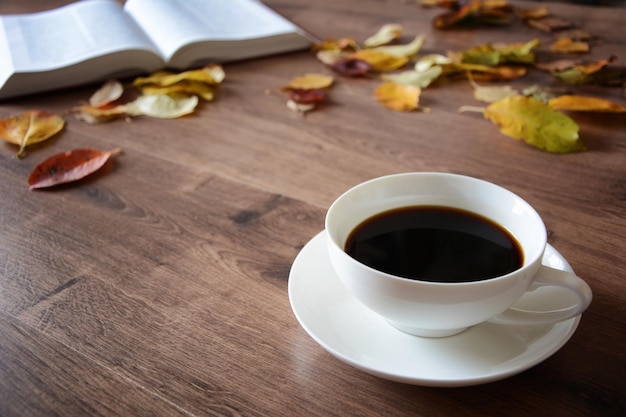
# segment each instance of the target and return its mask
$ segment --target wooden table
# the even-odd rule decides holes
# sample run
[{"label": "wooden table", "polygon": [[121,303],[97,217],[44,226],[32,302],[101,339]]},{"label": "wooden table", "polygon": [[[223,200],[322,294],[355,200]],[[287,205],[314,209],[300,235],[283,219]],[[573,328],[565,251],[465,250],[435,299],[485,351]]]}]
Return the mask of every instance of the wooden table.
[{"label": "wooden table", "polygon": [[[194,416],[626,416],[626,242],[626,116],[586,113],[570,114],[577,121],[588,152],[564,155],[548,154],[505,136],[479,114],[458,114],[460,104],[477,105],[468,82],[461,81],[423,91],[422,102],[432,112],[399,113],[381,107],[372,96],[379,80],[337,78],[329,104],[300,118],[287,108],[280,87],[293,77],[312,72],[331,73],[307,51],[226,65],[227,78],[216,102],[205,104],[191,117],[173,120],[142,118],[92,126],[68,117],[66,129],[58,138],[31,150],[25,159],[16,159],[14,146],[0,144],[0,416],[129,416],[133,415]],[[492,383],[456,388],[419,387],[372,376],[337,359],[317,344],[300,326],[291,309],[288,293],[289,271],[297,254],[323,227],[326,208],[344,190],[372,177],[408,171],[437,171],[465,174],[493,181],[516,192],[536,207],[549,228],[549,241],[593,288],[594,300],[570,341],[545,361],[517,375]],[[517,42],[539,37],[545,54],[552,36],[517,23],[509,27],[438,31],[429,23],[441,10],[421,8],[409,0],[268,0],[271,6],[320,38],[350,36],[362,41],[386,22],[403,23],[405,42],[420,33],[427,35],[423,53],[442,53],[490,42]],[[34,166],[48,156],[82,146],[106,150],[121,146],[124,152],[100,173],[75,184],[48,191],[28,191],[27,178]],[[626,57],[626,9],[595,8],[549,2],[549,10],[600,37],[587,59],[601,59],[615,54],[622,65]],[[94,85],[0,102],[0,118],[32,108],[61,112],[89,98]],[[573,90],[626,104],[623,87],[579,86]],[[510,85],[564,87],[547,74],[535,71]],[[35,1],[1,2],[0,13],[37,11],[45,6]],[[512,2],[521,8],[537,3]]]}]

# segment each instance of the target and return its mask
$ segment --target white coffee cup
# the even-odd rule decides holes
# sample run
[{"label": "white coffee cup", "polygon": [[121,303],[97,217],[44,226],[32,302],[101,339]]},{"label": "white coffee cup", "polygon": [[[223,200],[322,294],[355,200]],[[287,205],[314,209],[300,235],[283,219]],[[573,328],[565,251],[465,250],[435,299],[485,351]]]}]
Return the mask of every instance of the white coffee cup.
[{"label": "white coffee cup", "polygon": [[[528,325],[554,323],[572,318],[582,313],[589,305],[592,299],[591,289],[583,280],[572,273],[558,270],[542,265],[542,259],[547,243],[547,234],[543,221],[535,210],[519,196],[495,184],[467,176],[443,173],[413,172],[380,177],[355,186],[337,198],[328,210],[325,221],[328,250],[332,264],[341,282],[363,304],[386,319],[393,326],[403,331],[417,336],[440,337],[457,334],[474,325],[487,321],[511,325]],[[472,212],[491,220],[509,232],[517,240],[523,253],[523,265],[518,269],[501,276],[478,281],[464,282],[433,282],[404,278],[374,269],[358,261],[346,253],[345,246],[348,236],[359,224],[375,215],[394,209],[415,206],[437,206],[450,207]],[[526,311],[511,307],[524,293],[546,286],[566,288],[574,295],[571,305],[552,311]]]}]

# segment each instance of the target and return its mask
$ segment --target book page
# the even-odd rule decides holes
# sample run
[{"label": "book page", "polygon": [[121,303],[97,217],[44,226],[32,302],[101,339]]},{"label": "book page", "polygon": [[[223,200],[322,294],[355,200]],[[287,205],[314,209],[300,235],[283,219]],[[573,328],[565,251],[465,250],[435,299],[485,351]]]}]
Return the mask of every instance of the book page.
[{"label": "book page", "polygon": [[128,0],[124,8],[139,24],[158,47],[166,60],[170,60],[179,49],[198,41],[237,41],[272,37],[297,33],[299,28],[261,3],[254,0],[188,0],[177,2],[166,0]]},{"label": "book page", "polygon": [[156,51],[151,42],[136,25],[123,11],[119,3],[109,0],[96,0],[75,3],[58,9],[26,15],[7,15],[2,18],[6,38],[9,42],[15,72],[38,72],[68,66],[95,57],[122,50],[139,49]]}]

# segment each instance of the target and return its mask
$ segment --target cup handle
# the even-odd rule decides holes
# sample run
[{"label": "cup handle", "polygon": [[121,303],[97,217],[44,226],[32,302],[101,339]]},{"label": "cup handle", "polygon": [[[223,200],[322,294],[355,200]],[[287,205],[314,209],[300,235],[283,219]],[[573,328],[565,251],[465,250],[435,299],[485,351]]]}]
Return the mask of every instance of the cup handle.
[{"label": "cup handle", "polygon": [[530,325],[554,323],[566,320],[574,317],[584,312],[591,302],[592,298],[592,291],[586,282],[573,273],[564,271],[541,265],[528,291],[532,291],[538,288],[546,286],[555,286],[567,289],[577,296],[577,303],[561,309],[548,311],[530,311],[511,307],[502,313],[492,318],[488,321],[493,323],[511,325]]}]

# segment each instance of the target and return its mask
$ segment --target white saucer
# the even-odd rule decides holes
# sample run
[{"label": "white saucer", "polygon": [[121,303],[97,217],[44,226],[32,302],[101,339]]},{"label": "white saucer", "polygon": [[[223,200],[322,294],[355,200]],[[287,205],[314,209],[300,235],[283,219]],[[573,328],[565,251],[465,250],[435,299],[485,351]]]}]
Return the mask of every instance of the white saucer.
[{"label": "white saucer", "polygon": [[[348,293],[335,274],[327,254],[325,231],[322,231],[306,244],[293,263],[289,278],[289,296],[292,308],[300,324],[313,339],[336,358],[368,373],[387,379],[405,383],[427,386],[465,386],[485,383],[505,378],[521,372],[543,361],[562,347],[574,333],[580,320],[580,316],[552,325],[528,326],[508,326],[486,323],[475,326],[458,335],[442,338],[423,338],[409,335],[394,328],[382,318],[365,307]],[[519,307],[553,309],[570,296],[564,289],[549,287],[527,293],[515,304]],[[571,271],[570,264],[549,244],[542,262],[554,268]]]}]

